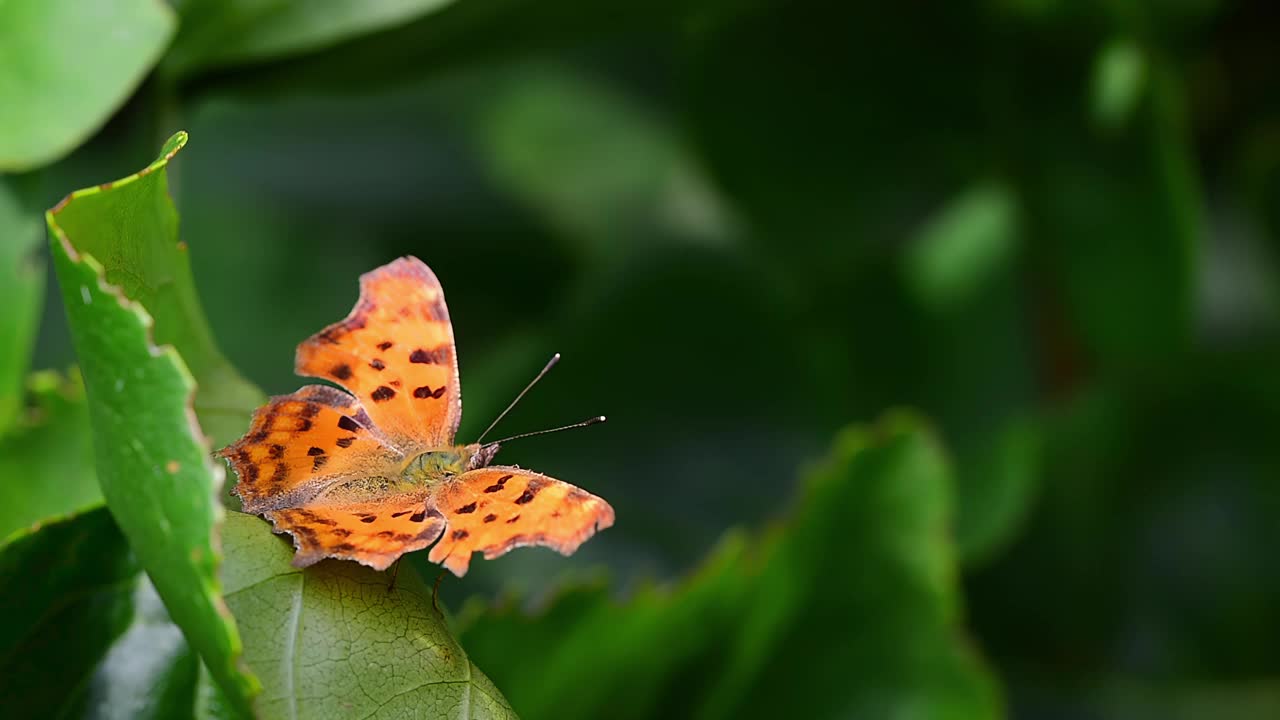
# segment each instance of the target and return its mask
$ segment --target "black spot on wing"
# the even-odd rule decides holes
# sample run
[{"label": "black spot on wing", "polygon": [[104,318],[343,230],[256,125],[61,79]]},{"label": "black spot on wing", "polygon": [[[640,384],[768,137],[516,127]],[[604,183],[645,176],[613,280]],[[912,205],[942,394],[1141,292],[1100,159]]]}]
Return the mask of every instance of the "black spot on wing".
[{"label": "black spot on wing", "polygon": [[343,437],[345,438],[340,438],[336,441],[336,445],[341,448],[347,448],[351,446],[355,439],[355,437]]},{"label": "black spot on wing", "polygon": [[505,483],[513,477],[510,473],[499,478],[495,484],[487,487],[482,491],[487,493],[500,492],[504,487]]},{"label": "black spot on wing", "polygon": [[380,359],[375,358],[369,362],[369,366],[374,369],[380,371],[386,367],[384,362]]},{"label": "black spot on wing", "polygon": [[339,380],[349,380],[352,376],[352,371],[349,365],[344,363],[335,366],[330,372],[332,376]]},{"label": "black spot on wing", "polygon": [[451,535],[452,540],[461,540],[466,538],[469,536],[469,532],[464,529],[460,529],[454,531]]},{"label": "black spot on wing", "polygon": [[522,494],[515,502],[522,505],[531,502],[534,498],[547,483],[537,478],[533,478],[529,482],[525,490]]},{"label": "black spot on wing", "polygon": [[476,510],[477,504],[474,501],[466,505],[460,507],[455,510],[455,514],[468,514],[472,513]]},{"label": "black spot on wing", "polygon": [[360,430],[361,426],[348,416],[343,415],[338,422],[338,427],[345,430],[352,432]]},{"label": "black spot on wing", "polygon": [[442,346],[429,350],[425,350],[421,348],[416,349],[410,353],[409,358],[411,363],[425,364],[443,364],[447,361],[449,354],[449,349],[447,345]]},{"label": "black spot on wing", "polygon": [[373,391],[369,397],[376,402],[384,402],[394,397],[396,393],[392,388],[385,386],[380,386]]},{"label": "black spot on wing", "polygon": [[483,522],[488,523],[495,521],[498,517],[494,514],[488,514],[483,518]]},{"label": "black spot on wing", "polygon": [[377,345],[378,349],[384,351],[384,352],[390,349],[394,344],[390,341],[383,341]]},{"label": "black spot on wing", "polygon": [[316,456],[325,454],[324,449],[318,447],[310,447],[307,454],[310,456]]}]

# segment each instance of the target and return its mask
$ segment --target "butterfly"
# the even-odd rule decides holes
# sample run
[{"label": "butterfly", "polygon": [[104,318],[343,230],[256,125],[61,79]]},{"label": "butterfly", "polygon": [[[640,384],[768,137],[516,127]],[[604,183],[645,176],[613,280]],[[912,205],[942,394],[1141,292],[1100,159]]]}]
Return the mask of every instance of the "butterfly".
[{"label": "butterfly", "polygon": [[441,285],[426,263],[408,255],[360,276],[360,297],[350,314],[299,344],[294,369],[301,376],[331,380],[342,388],[308,384],[292,394],[274,397],[254,414],[247,434],[218,453],[230,462],[239,479],[234,491],[246,512],[265,516],[279,533],[291,533],[296,551],[293,564],[302,568],[329,557],[353,560],[382,571],[404,554],[434,545],[428,559],[463,577],[475,551],[491,559],[519,546],[542,545],[569,555],[598,530],[612,526],[615,512],[606,501],[571,484],[514,466],[490,465],[501,443],[454,444],[462,410],[455,340]]}]

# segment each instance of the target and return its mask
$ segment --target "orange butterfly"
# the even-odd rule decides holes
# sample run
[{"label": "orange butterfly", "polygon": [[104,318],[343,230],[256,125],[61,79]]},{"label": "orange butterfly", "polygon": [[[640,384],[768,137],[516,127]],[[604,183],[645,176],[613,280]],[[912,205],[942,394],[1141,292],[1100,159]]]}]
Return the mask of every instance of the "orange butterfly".
[{"label": "orange butterfly", "polygon": [[305,567],[327,557],[351,559],[382,571],[402,555],[435,544],[428,558],[463,576],[475,551],[490,559],[522,545],[546,545],[568,556],[597,531],[613,525],[615,511],[602,499],[562,481],[512,466],[489,466],[500,443],[454,445],[454,437],[461,418],[461,398],[453,332],[440,283],[428,267],[415,257],[405,257],[360,276],[360,298],[348,316],[298,345],[295,370],[299,375],[333,380],[349,392],[323,385],[307,385],[291,395],[274,397],[255,413],[248,433],[218,454],[230,461],[240,479],[234,491],[242,499],[244,511],[269,517],[277,532],[289,532],[294,538],[296,566]]}]

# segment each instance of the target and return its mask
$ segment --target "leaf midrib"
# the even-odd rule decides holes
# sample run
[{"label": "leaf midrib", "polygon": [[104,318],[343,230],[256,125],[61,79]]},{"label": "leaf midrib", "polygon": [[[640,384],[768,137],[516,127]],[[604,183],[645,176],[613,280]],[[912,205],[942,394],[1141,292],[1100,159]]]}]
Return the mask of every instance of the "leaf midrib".
[{"label": "leaf midrib", "polygon": [[294,720],[298,719],[297,706],[297,697],[295,691],[296,683],[297,655],[296,651],[302,626],[301,621],[306,580],[306,573],[298,573],[300,579],[294,594],[293,605],[291,609],[290,620],[293,626],[290,633],[292,639],[285,649],[288,672],[287,680],[288,684],[287,689],[289,700],[290,717]]}]

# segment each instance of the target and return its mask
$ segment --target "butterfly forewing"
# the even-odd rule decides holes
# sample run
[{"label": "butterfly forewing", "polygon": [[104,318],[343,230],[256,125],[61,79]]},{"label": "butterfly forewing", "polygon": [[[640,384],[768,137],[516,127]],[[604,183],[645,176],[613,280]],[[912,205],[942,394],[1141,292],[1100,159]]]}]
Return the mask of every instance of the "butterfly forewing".
[{"label": "butterfly forewing", "polygon": [[405,257],[361,276],[359,299],[349,316],[299,344],[295,368],[299,374],[334,381],[355,394],[373,422],[400,450],[411,452],[451,445],[461,416],[461,400],[453,333],[441,285],[431,270],[417,258]]},{"label": "butterfly forewing", "polygon": [[604,500],[568,483],[515,467],[491,466],[467,472],[443,484],[432,498],[435,507],[443,515],[446,525],[440,541],[432,548],[429,560],[442,564],[460,577],[466,573],[473,552],[483,552],[486,559],[491,559],[517,547],[532,545],[548,546],[568,556],[598,530],[610,527],[614,520],[614,510]]},{"label": "butterfly forewing", "polygon": [[234,491],[241,499],[245,512],[257,512],[304,503],[327,488],[348,479],[383,474],[398,467],[403,457],[400,452],[386,444],[352,396],[336,388],[316,385],[304,387],[290,395],[274,397],[254,414],[249,432],[237,442],[220,451],[220,455],[230,461],[240,479]]}]

